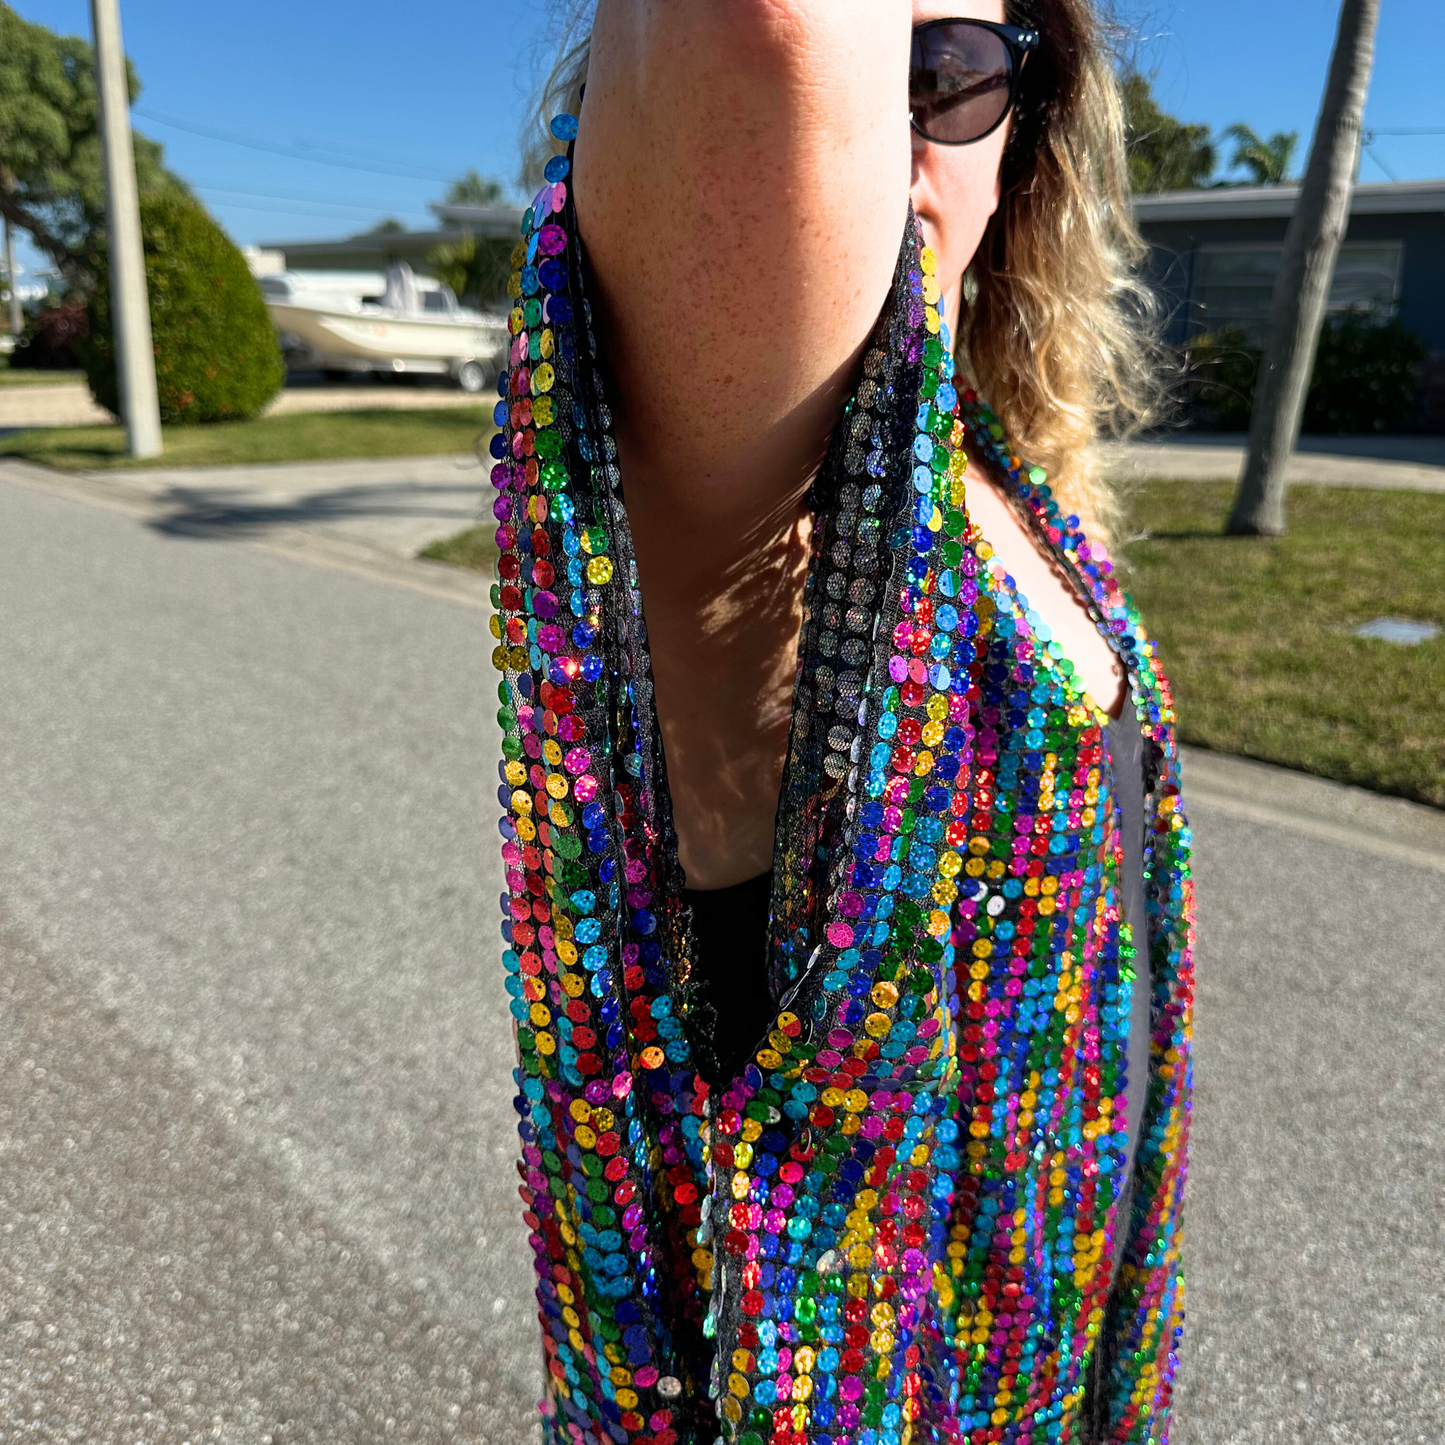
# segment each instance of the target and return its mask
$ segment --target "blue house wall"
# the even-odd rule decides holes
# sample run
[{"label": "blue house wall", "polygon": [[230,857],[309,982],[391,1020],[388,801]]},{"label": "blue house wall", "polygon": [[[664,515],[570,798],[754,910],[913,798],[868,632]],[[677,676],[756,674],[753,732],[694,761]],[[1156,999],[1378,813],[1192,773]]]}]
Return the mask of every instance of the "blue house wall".
[{"label": "blue house wall", "polygon": [[[1147,270],[1164,303],[1168,319],[1167,340],[1181,345],[1202,326],[1189,307],[1197,248],[1216,245],[1283,245],[1287,218],[1199,218],[1187,221],[1141,219],[1140,230],[1151,249]],[[1346,242],[1399,242],[1404,245],[1397,312],[1401,322],[1421,337],[1432,352],[1445,352],[1445,213],[1408,213],[1353,215],[1346,234]]]}]

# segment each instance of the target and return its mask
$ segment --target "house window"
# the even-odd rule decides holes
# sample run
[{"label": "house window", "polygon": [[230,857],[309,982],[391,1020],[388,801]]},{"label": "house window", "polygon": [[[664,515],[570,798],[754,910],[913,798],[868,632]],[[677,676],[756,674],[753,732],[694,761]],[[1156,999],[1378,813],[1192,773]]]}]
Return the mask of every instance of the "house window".
[{"label": "house window", "polygon": [[1403,243],[1347,243],[1342,246],[1332,283],[1327,309],[1332,313],[1352,308],[1361,308],[1377,313],[1382,319],[1395,313],[1399,297],[1399,282],[1403,257]]},{"label": "house window", "polygon": [[[1264,339],[1273,288],[1281,260],[1282,248],[1241,245],[1202,246],[1196,251],[1191,297],[1194,324],[1199,328],[1213,333],[1233,325],[1255,342]],[[1333,315],[1351,308],[1365,309],[1383,318],[1395,314],[1404,246],[1398,242],[1347,242],[1341,248],[1326,308]]]}]

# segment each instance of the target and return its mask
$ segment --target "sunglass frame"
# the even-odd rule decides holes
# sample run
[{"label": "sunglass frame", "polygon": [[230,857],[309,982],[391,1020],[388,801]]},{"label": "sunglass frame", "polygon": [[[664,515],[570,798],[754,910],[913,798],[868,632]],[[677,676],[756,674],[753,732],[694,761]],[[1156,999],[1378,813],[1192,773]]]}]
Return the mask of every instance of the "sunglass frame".
[{"label": "sunglass frame", "polygon": [[1017,101],[1022,70],[1026,56],[1039,46],[1041,39],[1039,30],[1014,26],[965,17],[943,17],[914,26],[912,34],[914,45],[921,34],[946,26],[967,26],[988,31],[998,37],[1004,44],[1010,60],[1008,99],[999,116],[986,130],[965,140],[947,140],[930,135],[918,122],[910,104],[909,117],[910,128],[931,144],[954,146],[975,144],[994,132],[1010,115]]}]

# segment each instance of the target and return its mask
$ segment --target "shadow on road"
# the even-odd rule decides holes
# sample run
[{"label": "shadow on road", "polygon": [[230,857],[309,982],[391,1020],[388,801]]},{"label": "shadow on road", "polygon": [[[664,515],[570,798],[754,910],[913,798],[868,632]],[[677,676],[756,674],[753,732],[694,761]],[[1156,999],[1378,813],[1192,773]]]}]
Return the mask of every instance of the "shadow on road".
[{"label": "shadow on road", "polygon": [[365,520],[435,521],[438,533],[461,530],[483,520],[480,477],[465,482],[401,484],[395,486],[357,485],[321,490],[290,498],[258,498],[252,493],[236,493],[219,489],[173,488],[165,498],[176,510],[146,524],[160,533],[191,538],[222,540],[254,535],[285,526],[317,526]]}]

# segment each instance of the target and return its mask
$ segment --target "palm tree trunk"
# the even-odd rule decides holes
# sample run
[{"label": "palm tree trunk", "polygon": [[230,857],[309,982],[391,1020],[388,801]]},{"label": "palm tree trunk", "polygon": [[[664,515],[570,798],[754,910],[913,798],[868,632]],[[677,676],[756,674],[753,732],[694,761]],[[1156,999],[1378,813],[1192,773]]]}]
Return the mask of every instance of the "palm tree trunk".
[{"label": "palm tree trunk", "polygon": [[1301,191],[1286,233],[1280,271],[1273,291],[1266,346],[1255,391],[1246,463],[1226,530],[1232,534],[1281,535],[1286,531],[1284,469],[1297,440],[1316,349],[1338,253],[1348,222],[1350,198],[1358,159],[1364,104],[1371,73],[1379,0],[1342,0],[1337,36],[1322,104]]}]

